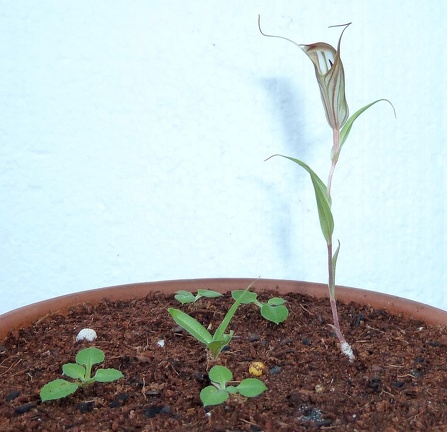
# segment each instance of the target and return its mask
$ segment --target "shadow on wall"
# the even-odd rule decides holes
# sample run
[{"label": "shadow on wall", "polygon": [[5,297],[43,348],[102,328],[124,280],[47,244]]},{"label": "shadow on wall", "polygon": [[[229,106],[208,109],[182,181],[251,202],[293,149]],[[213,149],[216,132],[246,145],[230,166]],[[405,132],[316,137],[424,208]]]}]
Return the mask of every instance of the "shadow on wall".
[{"label": "shadow on wall", "polygon": [[[262,87],[265,89],[271,101],[272,112],[276,119],[281,124],[283,132],[283,144],[279,143],[278,148],[278,153],[286,154],[292,156],[297,155],[299,149],[304,151],[307,147],[301,144],[299,138],[302,134],[304,128],[302,120],[305,116],[299,112],[304,111],[296,88],[292,85],[288,79],[279,77],[267,78],[261,80]],[[300,158],[307,156],[300,151]]]},{"label": "shadow on wall", "polygon": [[[302,140],[304,127],[303,122],[302,105],[297,89],[286,77],[269,77],[261,80],[261,85],[267,94],[270,102],[270,110],[275,120],[281,127],[282,133],[274,147],[274,152],[299,157],[305,159],[309,147],[305,145]],[[275,245],[278,251],[280,260],[287,266],[297,266],[295,257],[297,232],[295,224],[298,216],[292,210],[298,200],[302,205],[300,197],[292,191],[294,204],[292,206],[289,186],[284,190],[284,183],[276,184],[268,181],[261,184],[269,202],[269,208],[274,209],[271,215],[271,222],[275,240]],[[308,179],[291,165],[291,169],[286,176],[292,175],[295,187],[300,188],[300,184]],[[266,162],[272,164],[279,163],[278,159],[273,159]],[[302,269],[296,268],[295,270],[300,274]],[[266,153],[265,159],[272,155]]]}]

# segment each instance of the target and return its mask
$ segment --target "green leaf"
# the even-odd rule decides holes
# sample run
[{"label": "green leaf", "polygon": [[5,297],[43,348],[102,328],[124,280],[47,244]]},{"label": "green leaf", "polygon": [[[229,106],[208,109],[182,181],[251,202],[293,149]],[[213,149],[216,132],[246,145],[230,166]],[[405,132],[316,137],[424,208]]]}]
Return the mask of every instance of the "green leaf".
[{"label": "green leaf", "polygon": [[228,334],[223,334],[220,339],[217,339],[215,334],[213,337],[213,341],[208,344],[207,343],[207,347],[211,352],[214,358],[216,359],[222,350],[226,345],[228,345],[231,340],[234,333],[233,331],[229,331],[231,332]]},{"label": "green leaf", "polygon": [[198,296],[201,297],[212,298],[216,298],[222,296],[222,294],[216,291],[203,289],[199,289],[198,292]]},{"label": "green leaf", "polygon": [[239,393],[243,396],[248,397],[254,397],[259,395],[264,392],[267,388],[264,383],[260,380],[255,378],[248,378],[243,380],[236,388]]},{"label": "green leaf", "polygon": [[248,292],[245,290],[232,290],[231,294],[234,300],[238,300],[243,294],[244,296],[240,303],[243,304],[257,303],[257,294],[253,292]]},{"label": "green leaf", "polygon": [[98,382],[111,382],[119,379],[124,377],[124,376],[120,371],[113,368],[108,368],[106,369],[98,369],[94,377],[94,380]]},{"label": "green leaf", "polygon": [[179,290],[174,297],[176,300],[183,304],[188,303],[193,303],[196,299],[194,295],[190,292],[189,291]]},{"label": "green leaf", "polygon": [[212,342],[207,345],[207,348],[211,353],[214,359],[218,359],[217,358],[222,350],[227,344],[225,341],[221,340],[213,340]]},{"label": "green leaf", "polygon": [[378,99],[355,112],[346,122],[342,129],[340,131],[340,150],[343,145],[348,137],[354,122],[362,113],[375,104],[381,101],[385,101],[389,103],[392,107],[395,115],[396,117],[396,113],[393,104],[387,99]]},{"label": "green leaf", "polygon": [[63,379],[57,379],[43,386],[40,392],[40,395],[42,402],[59,399],[67,396],[75,392],[79,388],[78,384],[69,382]]},{"label": "green leaf", "polygon": [[62,367],[63,373],[69,377],[74,379],[78,379],[82,381],[85,381],[85,374],[86,372],[85,367],[78,364],[72,363],[67,363],[69,364],[64,364]]},{"label": "green leaf", "polygon": [[282,305],[277,306],[266,304],[261,305],[261,315],[266,319],[277,324],[281,323],[287,319],[289,312],[286,307]]},{"label": "green leaf", "polygon": [[168,310],[174,321],[188,332],[199,341],[207,345],[213,340],[213,338],[206,328],[202,326],[199,322],[187,314],[177,309],[173,308],[169,308]]},{"label": "green leaf", "polygon": [[282,305],[287,302],[283,299],[278,297],[274,297],[270,299],[269,298],[268,303],[269,305],[276,306]]},{"label": "green leaf", "polygon": [[332,261],[332,275],[333,273],[332,281],[333,281],[329,286],[330,293],[330,297],[331,299],[335,299],[335,282],[336,268],[340,247],[340,243],[338,240],[338,246],[333,256]]},{"label": "green leaf", "polygon": [[225,389],[226,385],[226,383],[232,380],[233,379],[233,375],[231,371],[231,370],[226,367],[218,365],[216,365],[211,368],[208,375],[209,375],[209,379],[213,382],[219,384],[219,385],[221,389]]},{"label": "green leaf", "polygon": [[[216,340],[220,340],[225,332],[230,322],[237,310],[241,303],[245,300],[245,296],[247,296],[251,294],[249,290],[255,282],[254,280],[235,301],[231,307],[227,312],[222,321],[216,330],[213,339]],[[231,334],[232,336],[232,331]]]},{"label": "green leaf", "polygon": [[236,387],[232,386],[228,386],[225,388],[225,392],[226,391],[230,394],[236,394],[238,391]]},{"label": "green leaf", "polygon": [[80,350],[76,356],[76,362],[87,367],[94,364],[98,364],[104,361],[105,356],[103,352],[99,349],[94,347],[91,347]]},{"label": "green leaf", "polygon": [[327,243],[330,244],[334,228],[334,222],[331,210],[331,201],[327,191],[327,187],[312,169],[306,164],[298,159],[282,155],[273,155],[276,156],[280,156],[296,163],[306,170],[309,174],[314,187],[321,229]]},{"label": "green leaf", "polygon": [[94,347],[91,347],[80,350],[76,356],[76,361],[77,363],[85,366],[85,381],[91,381],[91,375],[92,365],[97,364],[103,362],[105,357],[103,352],[99,349]]},{"label": "green leaf", "polygon": [[204,406],[218,405],[226,401],[228,397],[228,393],[224,390],[220,390],[213,386],[208,386],[201,390],[200,394],[200,398]]},{"label": "green leaf", "polygon": [[333,278],[335,279],[336,270],[336,266],[339,253],[340,247],[340,243],[338,240],[338,246],[333,256],[332,264]]}]

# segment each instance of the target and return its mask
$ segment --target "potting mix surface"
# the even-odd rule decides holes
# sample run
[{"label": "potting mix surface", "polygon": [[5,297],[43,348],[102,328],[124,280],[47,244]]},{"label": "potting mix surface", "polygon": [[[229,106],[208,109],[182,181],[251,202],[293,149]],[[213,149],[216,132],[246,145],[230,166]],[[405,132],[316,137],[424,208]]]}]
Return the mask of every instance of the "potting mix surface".
[{"label": "potting mix surface", "polygon": [[[65,316],[58,314],[44,317],[28,328],[15,331],[0,343],[0,431],[216,431],[377,431],[447,431],[447,332],[445,327],[430,326],[418,321],[408,320],[359,304],[339,305],[340,322],[346,338],[352,345],[356,359],[352,363],[341,353],[331,329],[331,312],[328,299],[318,299],[297,294],[283,295],[290,313],[285,323],[277,325],[262,318],[258,307],[252,304],[240,306],[228,329],[234,330],[234,337],[216,361],[211,361],[203,345],[176,325],[166,310],[170,307],[181,309],[214,331],[233,302],[230,293],[215,299],[200,298],[195,304],[182,305],[172,297],[153,292],[145,298],[124,302],[103,301],[97,307],[87,304],[75,306]],[[88,346],[95,346],[104,351],[106,361],[99,367],[119,369],[125,377],[113,383],[98,383],[79,389],[72,395],[60,400],[41,402],[39,392],[43,385],[62,376],[62,364],[75,362],[77,351]],[[260,378],[269,389],[257,397],[249,398],[233,395],[223,404],[204,408],[199,397],[200,391],[209,384],[208,371],[215,363],[231,368],[235,382],[250,377],[249,368],[253,361],[264,362],[265,368]],[[99,337],[93,342],[76,342],[76,336],[82,328],[93,328]],[[278,295],[274,292],[259,293],[261,302]]]}]

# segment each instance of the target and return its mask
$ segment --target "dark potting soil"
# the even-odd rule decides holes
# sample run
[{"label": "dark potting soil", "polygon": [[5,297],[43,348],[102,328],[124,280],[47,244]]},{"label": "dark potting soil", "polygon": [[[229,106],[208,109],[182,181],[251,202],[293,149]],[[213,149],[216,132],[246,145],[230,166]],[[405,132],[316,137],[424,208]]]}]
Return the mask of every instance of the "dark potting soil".
[{"label": "dark potting soil", "polygon": [[[331,314],[328,300],[293,294],[284,295],[291,315],[283,324],[276,325],[263,319],[255,305],[241,305],[229,327],[236,335],[216,362],[231,368],[236,382],[248,377],[251,361],[262,361],[267,369],[261,377],[269,390],[254,398],[232,396],[222,405],[204,409],[199,397],[200,390],[209,384],[208,371],[211,366],[203,345],[178,328],[166,310],[176,306],[215,330],[233,301],[229,294],[217,299],[200,299],[195,304],[182,306],[175,300],[160,293],[152,293],[145,298],[124,302],[104,301],[96,307],[86,304],[73,307],[66,317],[56,314],[42,318],[31,327],[14,332],[0,343],[0,431],[253,431],[400,431],[447,431],[447,332],[445,327],[435,327],[402,318],[358,304],[339,305],[340,321],[347,339],[352,345],[357,359],[353,362],[341,354],[330,328]],[[126,378],[110,383],[96,383],[58,401],[40,402],[39,391],[44,384],[62,376],[62,365],[74,361],[78,351],[85,346],[95,346],[103,350],[106,357],[102,367],[120,369]],[[75,342],[76,335],[82,328],[93,328],[99,336],[94,342]],[[259,294],[260,301],[275,296],[274,292]]]}]

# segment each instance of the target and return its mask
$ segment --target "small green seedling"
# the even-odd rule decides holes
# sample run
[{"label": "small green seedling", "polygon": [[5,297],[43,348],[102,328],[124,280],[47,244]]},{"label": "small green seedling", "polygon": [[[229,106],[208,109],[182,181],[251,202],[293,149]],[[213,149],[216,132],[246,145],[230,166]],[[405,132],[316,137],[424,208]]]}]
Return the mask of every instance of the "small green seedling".
[{"label": "small green seedling", "polygon": [[[269,299],[267,303],[260,302],[257,298],[257,294],[253,292],[248,292],[244,297],[242,301],[243,304],[248,304],[252,303],[260,308],[261,314],[264,318],[276,324],[278,324],[286,320],[289,313],[288,309],[284,306],[285,300],[281,298],[276,297]],[[242,290],[233,290],[232,293],[232,297],[236,300],[245,292]]]},{"label": "small green seedling", "polygon": [[256,397],[268,389],[263,382],[256,378],[247,378],[243,380],[236,386],[227,386],[228,382],[232,381],[233,375],[231,371],[226,367],[217,365],[211,368],[209,372],[209,378],[212,383],[212,385],[205,387],[200,393],[200,398],[204,406],[218,405],[226,401],[229,395],[238,393],[245,397]]},{"label": "small green seedling", "polygon": [[243,302],[245,295],[249,293],[249,290],[254,283],[254,282],[246,288],[228,311],[220,324],[213,335],[201,324],[195,319],[181,310],[173,308],[169,308],[168,311],[176,323],[184,329],[200,342],[204,344],[211,353],[215,360],[223,349],[231,340],[235,331],[232,330],[228,333],[225,332],[230,322],[239,306]]},{"label": "small green seedling", "polygon": [[63,379],[57,379],[43,386],[40,392],[41,401],[55,400],[65,397],[73,393],[80,387],[91,384],[95,382],[111,382],[125,377],[120,371],[112,368],[104,369],[98,369],[93,377],[91,376],[92,366],[103,362],[105,357],[103,352],[97,348],[91,347],[80,350],[76,356],[76,363],[67,363],[62,366],[63,373],[69,377],[75,379],[75,382],[70,382]]},{"label": "small green seedling", "polygon": [[198,299],[203,297],[210,298],[214,298],[222,296],[222,294],[213,290],[199,289],[197,293],[198,294],[194,296],[191,292],[182,290],[177,291],[176,295],[173,297],[177,300],[183,304],[196,302]]}]

